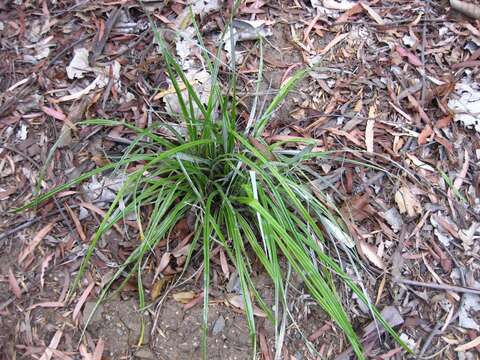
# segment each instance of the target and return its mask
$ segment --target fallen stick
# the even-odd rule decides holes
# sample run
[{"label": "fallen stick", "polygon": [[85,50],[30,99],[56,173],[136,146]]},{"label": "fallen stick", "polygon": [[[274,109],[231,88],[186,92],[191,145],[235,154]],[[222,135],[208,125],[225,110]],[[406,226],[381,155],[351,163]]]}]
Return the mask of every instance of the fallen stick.
[{"label": "fallen stick", "polygon": [[412,280],[402,278],[398,278],[394,281],[407,285],[425,287],[435,289],[455,292],[464,293],[468,293],[473,294],[480,295],[480,290],[471,288],[451,285],[444,284],[440,284],[429,282],[420,282]]},{"label": "fallen stick", "polygon": [[468,3],[464,1],[456,0],[450,0],[450,6],[455,10],[462,13],[463,14],[472,18],[479,19],[480,19],[480,6],[472,3]]}]

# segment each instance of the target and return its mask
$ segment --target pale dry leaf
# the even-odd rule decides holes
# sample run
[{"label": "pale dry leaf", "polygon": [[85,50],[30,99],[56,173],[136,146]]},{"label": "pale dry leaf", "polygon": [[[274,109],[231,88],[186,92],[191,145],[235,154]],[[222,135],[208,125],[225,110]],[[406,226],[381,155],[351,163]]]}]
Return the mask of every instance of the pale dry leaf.
[{"label": "pale dry leaf", "polygon": [[395,201],[401,214],[407,213],[408,217],[412,217],[420,213],[422,209],[420,203],[413,193],[412,193],[408,187],[402,186],[395,194]]},{"label": "pale dry leaf", "polygon": [[325,217],[320,217],[320,220],[325,228],[325,229],[329,234],[332,238],[336,239],[346,246],[350,248],[354,248],[355,244],[351,237],[341,229],[339,225],[334,223],[330,220]]},{"label": "pale dry leaf", "polygon": [[480,296],[473,294],[464,294],[463,299],[459,308],[458,313],[459,311],[458,323],[460,327],[467,329],[471,329],[476,331],[480,331],[480,325],[477,321],[475,314],[480,313]]},{"label": "pale dry leaf", "polygon": [[[193,88],[203,104],[207,104],[210,96],[211,80],[210,74],[205,70],[200,70],[200,71],[191,69],[187,71],[185,75],[188,81]],[[182,112],[178,97],[178,96],[172,85],[168,89],[156,95],[155,98],[162,98],[166,108],[167,113],[173,116],[176,116]],[[187,101],[188,97],[188,92],[186,86],[181,79],[177,79],[184,101]],[[200,117],[202,114],[200,109],[197,104],[193,101],[193,108],[195,116]]]},{"label": "pale dry leaf", "polygon": [[[319,56],[324,55],[330,51],[333,47],[341,42],[350,35],[349,34],[349,33],[340,34],[340,33],[336,35],[334,39],[321,50],[319,52]],[[317,55],[309,61],[316,63],[320,60],[316,60],[318,55]]]},{"label": "pale dry leaf", "polygon": [[196,34],[194,27],[187,27],[187,28],[178,32],[178,38],[176,42],[176,51],[180,61],[183,69],[186,70],[193,66],[192,59],[190,59],[194,53],[195,48],[200,48],[200,44],[198,42],[195,38]]},{"label": "pale dry leaf", "polygon": [[360,2],[360,4],[367,12],[372,19],[379,25],[385,25],[385,23],[381,16],[372,8],[368,5],[362,2]]},{"label": "pale dry leaf", "polygon": [[411,154],[406,153],[406,156],[411,160],[414,165],[422,169],[436,173],[436,171],[432,166],[425,163],[420,160],[415,156]]},{"label": "pale dry leaf", "polygon": [[105,176],[99,179],[94,175],[87,184],[82,185],[83,192],[87,200],[96,202],[98,206],[102,206],[106,203],[108,203],[114,200],[118,191],[122,188],[128,176],[122,174],[115,175]]},{"label": "pale dry leaf", "polygon": [[195,14],[201,15],[205,15],[212,12],[220,9],[221,5],[221,4],[220,0],[195,0],[192,4],[192,9]]},{"label": "pale dry leaf", "polygon": [[84,96],[88,94],[92,91],[98,88],[104,88],[109,82],[112,78],[119,92],[121,84],[120,79],[120,74],[121,66],[119,62],[115,60],[111,65],[108,65],[102,68],[96,67],[91,70],[98,74],[94,81],[92,82],[85,88],[72,94],[64,96],[54,101],[57,102],[62,102],[75,100],[80,99]]},{"label": "pale dry leaf", "polygon": [[92,354],[88,352],[86,346],[83,344],[81,344],[78,349],[81,356],[82,356],[82,360],[93,360],[93,358]]},{"label": "pale dry leaf", "polygon": [[367,123],[365,131],[365,140],[366,148],[368,152],[374,152],[374,132],[375,120],[371,119],[370,119],[366,121],[368,122]]},{"label": "pale dry leaf", "polygon": [[480,132],[480,122],[478,119],[478,115],[480,112],[480,85],[466,77],[461,82],[457,82],[455,86],[455,92],[449,99],[448,106],[454,115],[454,121],[458,121],[468,128],[473,128],[478,132]]},{"label": "pale dry leaf", "polygon": [[43,290],[44,284],[44,279],[45,271],[48,266],[49,263],[53,257],[55,253],[53,252],[51,253],[45,257],[41,264],[41,270],[40,281],[41,287]]},{"label": "pale dry leaf", "polygon": [[65,306],[65,304],[64,302],[52,301],[46,301],[48,302],[43,302],[35,304],[27,308],[27,310],[32,310],[39,307],[46,308],[56,308]]},{"label": "pale dry leaf", "polygon": [[460,352],[464,352],[474,348],[480,345],[480,336],[478,336],[478,337],[469,342],[459,346],[455,348],[455,351]]},{"label": "pale dry leaf", "polygon": [[[338,10],[342,11],[349,10],[356,5],[357,2],[353,1],[345,0],[322,0],[322,6],[326,8],[332,10]],[[312,1],[313,6],[318,8],[320,5],[320,1],[316,0],[318,1]]]},{"label": "pale dry leaf", "polygon": [[468,16],[476,19],[480,19],[480,6],[477,4],[473,3],[469,1],[455,0],[450,0],[450,4],[452,8]]},{"label": "pale dry leaf", "polygon": [[466,177],[468,170],[470,157],[468,152],[466,148],[464,151],[464,163],[460,172],[457,177],[454,181],[453,187],[458,191],[463,183],[463,182]]},{"label": "pale dry leaf", "polygon": [[[227,57],[231,60],[237,42],[244,41],[255,40],[268,37],[273,34],[269,27],[267,27],[267,22],[264,20],[251,20],[251,21],[240,19],[234,19],[232,22],[232,26],[231,30],[227,31],[224,41],[224,48],[227,53]],[[235,51],[236,62],[239,63],[243,60],[243,55],[239,52]]]},{"label": "pale dry leaf", "polygon": [[[387,306],[381,311],[381,315],[386,322],[392,327],[395,327],[404,323],[404,320],[398,309],[394,306]],[[379,331],[379,325],[380,327],[380,331],[383,332],[385,331],[384,327],[379,324],[375,319],[367,325],[363,330],[364,334],[363,338],[368,336],[375,332],[375,333]]]},{"label": "pale dry leaf", "polygon": [[169,252],[165,252],[162,256],[160,260],[160,262],[158,266],[157,272],[160,273],[164,270],[166,269],[166,268],[169,264],[172,257],[172,254]]},{"label": "pale dry leaf", "polygon": [[417,40],[413,37],[407,34],[403,36],[402,40],[404,45],[410,47],[411,47],[415,44]]},{"label": "pale dry leaf", "polygon": [[51,350],[56,350],[60,342],[63,332],[62,330],[57,330],[53,337],[52,338],[50,343],[48,347],[40,358],[40,360],[49,360],[51,359],[53,355],[53,351]]},{"label": "pale dry leaf", "polygon": [[172,295],[175,301],[180,302],[180,303],[185,304],[189,303],[190,301],[196,297],[196,293],[192,291],[186,291],[182,292],[179,292]]},{"label": "pale dry leaf", "polygon": [[396,208],[392,207],[383,213],[384,218],[388,223],[390,225],[394,232],[398,232],[402,227],[403,225],[403,221],[401,216]]},{"label": "pale dry leaf", "polygon": [[470,227],[466,229],[462,229],[458,231],[458,235],[461,240],[462,240],[462,244],[465,250],[470,250],[471,248],[474,244],[474,240],[479,238],[475,235],[480,227],[480,223],[474,222],[470,225]]},{"label": "pale dry leaf", "polygon": [[[245,311],[245,306],[242,295],[231,295],[226,297],[226,299],[229,304],[241,310]],[[255,316],[262,317],[266,317],[266,315],[264,312],[254,305],[253,306],[253,312]]]},{"label": "pale dry leaf", "polygon": [[361,251],[369,261],[377,267],[381,269],[385,269],[385,265],[382,259],[378,254],[377,252],[377,248],[373,245],[369,244],[362,239],[358,242],[359,248]]},{"label": "pale dry leaf", "polygon": [[70,63],[66,68],[67,75],[69,79],[73,79],[77,78],[79,79],[84,77],[86,73],[91,71],[91,67],[90,67],[88,58],[89,56],[89,51],[85,48],[74,48],[74,54],[72,59]]}]

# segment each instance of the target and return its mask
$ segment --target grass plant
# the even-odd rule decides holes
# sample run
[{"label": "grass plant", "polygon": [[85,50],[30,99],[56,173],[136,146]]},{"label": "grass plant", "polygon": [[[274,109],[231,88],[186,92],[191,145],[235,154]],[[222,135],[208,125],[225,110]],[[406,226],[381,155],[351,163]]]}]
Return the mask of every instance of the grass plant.
[{"label": "grass plant", "polygon": [[205,53],[206,66],[211,76],[210,96],[206,104],[202,102],[195,88],[165,44],[160,32],[153,26],[156,41],[163,53],[165,69],[177,96],[181,111],[177,120],[186,126],[186,135],[169,128],[176,135],[173,141],[159,135],[157,129],[169,126],[161,123],[147,129],[141,129],[123,121],[100,119],[92,119],[81,124],[112,127],[121,125],[137,134],[136,140],[127,148],[121,158],[84,174],[37,197],[22,209],[36,207],[60,192],[68,189],[100,173],[115,172],[128,175],[93,237],[74,282],[72,290],[77,288],[89,265],[99,240],[112,226],[134,213],[139,227],[139,244],[118,268],[110,281],[102,290],[99,300],[103,300],[116,282],[124,283],[135,276],[138,282],[140,309],[146,306],[142,277],[143,264],[160,241],[168,236],[174,226],[189,213],[195,214],[195,231],[189,249],[186,267],[195,254],[202,254],[204,298],[202,355],[207,358],[206,344],[212,247],[221,246],[238,272],[248,326],[255,352],[256,337],[254,307],[259,306],[278,327],[280,320],[279,306],[270,309],[260,295],[252,279],[254,257],[275,285],[276,305],[286,305],[285,286],[286,270],[282,264],[286,262],[301,279],[312,297],[343,331],[358,359],[364,359],[361,343],[353,327],[335,284],[336,279],[343,282],[358,298],[370,307],[374,318],[400,343],[398,336],[367,298],[354,279],[348,276],[328,250],[332,245],[324,234],[322,223],[325,219],[340,232],[345,232],[338,216],[317,191],[312,191],[311,180],[302,168],[305,162],[323,156],[309,147],[293,155],[281,154],[281,144],[270,146],[262,140],[262,135],[274,112],[299,80],[307,74],[307,69],[296,72],[283,86],[262,112],[251,118],[247,128],[239,129],[235,69],[225,83],[219,75],[221,66],[217,56]]}]

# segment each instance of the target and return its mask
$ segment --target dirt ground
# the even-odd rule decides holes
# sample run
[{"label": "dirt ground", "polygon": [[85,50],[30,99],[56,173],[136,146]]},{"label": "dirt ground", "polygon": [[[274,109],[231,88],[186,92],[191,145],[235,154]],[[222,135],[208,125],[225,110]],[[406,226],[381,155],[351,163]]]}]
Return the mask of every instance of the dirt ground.
[{"label": "dirt ground", "polygon": [[[315,151],[331,151],[334,156],[318,161],[314,182],[338,206],[355,241],[354,255],[362,265],[355,270],[344,255],[339,259],[345,269],[361,286],[416,355],[408,354],[372,322],[370,311],[340,284],[339,291],[369,359],[478,359],[480,355],[480,261],[479,254],[480,172],[480,90],[479,85],[480,22],[472,17],[480,11],[480,4],[475,1],[452,9],[451,2],[422,0],[354,1],[299,0],[275,1],[248,0],[242,3],[235,18],[245,26],[257,26],[252,39],[236,42],[241,108],[238,126],[245,126],[249,116],[262,52],[264,69],[258,105],[261,109],[297,70],[312,65],[312,71],[288,96],[263,135],[267,142],[285,141],[284,150],[303,148],[294,138],[315,139]],[[165,97],[157,95],[169,87],[165,69],[144,11],[150,12],[158,27],[165,30],[167,41],[185,67],[197,65],[201,56],[185,15],[190,13],[185,1],[148,1],[145,8],[136,1],[0,0],[0,359],[163,359],[200,359],[203,305],[200,259],[195,258],[182,279],[177,278],[183,263],[169,263],[167,270],[155,275],[155,269],[168,249],[164,242],[155,250],[142,281],[148,296],[148,308],[139,310],[136,279],[131,279],[121,291],[110,294],[93,314],[102,287],[135,246],[136,228],[128,220],[102,238],[78,291],[72,297],[66,297],[89,242],[115,193],[115,185],[102,176],[66,190],[33,211],[13,212],[37,193],[69,181],[107,161],[107,156],[120,155],[131,141],[125,128],[105,129],[99,126],[74,126],[79,121],[94,118],[121,119],[143,128],[159,121],[171,121]],[[291,278],[288,321],[280,359],[353,359],[349,345],[339,329],[321,312],[300,281]],[[240,296],[234,267],[223,264],[220,249],[213,255],[211,300],[208,308],[208,359],[251,359],[253,350],[246,318],[234,300]],[[229,17],[233,1],[191,0],[206,47],[213,52]],[[275,330],[268,320],[258,315],[257,359],[274,360]],[[273,287],[259,266],[253,278],[269,305],[273,305]],[[169,246],[178,247],[189,237],[189,218],[178,223]],[[228,63],[229,55],[224,49],[222,59]],[[264,36],[260,45],[257,32]]]}]

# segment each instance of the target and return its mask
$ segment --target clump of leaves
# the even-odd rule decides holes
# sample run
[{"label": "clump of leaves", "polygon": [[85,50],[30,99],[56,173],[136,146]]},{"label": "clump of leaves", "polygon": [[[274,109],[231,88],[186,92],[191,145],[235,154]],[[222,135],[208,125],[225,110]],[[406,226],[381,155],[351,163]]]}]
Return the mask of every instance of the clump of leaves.
[{"label": "clump of leaves", "polygon": [[[243,300],[252,343],[256,344],[254,302],[264,310],[272,321],[278,322],[278,313],[273,314],[259,294],[251,278],[253,255],[273,281],[278,299],[285,301],[285,274],[279,259],[284,259],[303,281],[311,295],[344,332],[358,358],[363,360],[362,347],[334,285],[334,275],[344,282],[365,304],[370,303],[362,291],[325,250],[328,246],[319,223],[326,220],[341,231],[341,227],[318,192],[313,192],[308,178],[302,170],[302,163],[323,154],[306,150],[292,156],[278,151],[279,144],[268,146],[260,136],[267,125],[274,111],[297,82],[306,75],[306,70],[299,71],[287,81],[265,110],[243,132],[238,129],[235,74],[231,76],[226,91],[222,88],[219,78],[220,61],[218,55],[213,62],[208,54],[204,54],[211,77],[211,90],[207,105],[202,102],[180,66],[165,45],[159,32],[154,26],[155,37],[165,57],[165,67],[176,93],[181,111],[178,119],[187,127],[186,135],[169,128],[175,135],[174,141],[158,135],[158,128],[168,125],[158,123],[157,128],[142,129],[121,121],[95,119],[83,123],[91,125],[116,126],[121,125],[133,130],[138,136],[120,159],[89,172],[36,198],[23,208],[35,207],[56,194],[100,173],[115,171],[128,175],[91,241],[73,285],[75,289],[84,275],[99,240],[105,232],[128,215],[135,214],[138,222],[140,243],[118,269],[102,291],[100,301],[104,298],[115,281],[122,279],[124,284],[131,276],[137,275],[141,309],[146,306],[142,279],[142,264],[149,253],[188,212],[196,214],[195,230],[187,260],[187,264],[194,253],[201,251],[203,258],[204,301],[203,354],[205,359],[210,278],[210,258],[213,246],[221,246],[238,272]],[[375,318],[398,340],[398,336],[375,308],[369,305]],[[149,209],[149,219],[142,218],[145,209]]]}]

